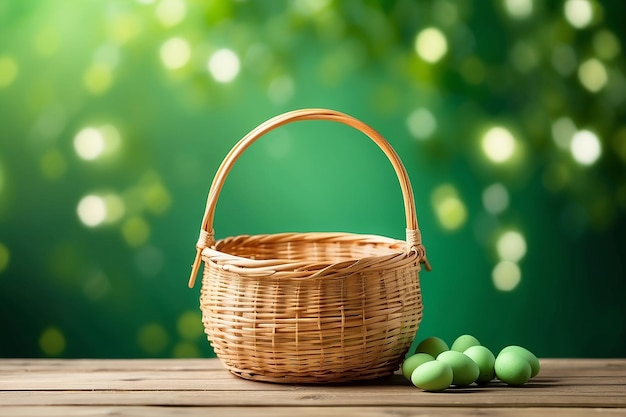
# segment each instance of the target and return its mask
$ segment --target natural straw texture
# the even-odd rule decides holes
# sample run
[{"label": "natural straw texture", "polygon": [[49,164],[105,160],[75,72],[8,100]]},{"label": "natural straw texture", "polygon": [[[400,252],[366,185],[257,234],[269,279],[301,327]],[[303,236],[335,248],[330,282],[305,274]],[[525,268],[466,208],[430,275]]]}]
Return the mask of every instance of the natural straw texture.
[{"label": "natural straw texture", "polygon": [[[412,190],[407,173],[395,151],[378,132],[351,116],[327,109],[305,109],[285,113],[262,123],[236,144],[219,167],[210,189],[189,285],[193,286],[201,261],[205,263],[200,300],[204,327],[215,353],[232,373],[250,380],[287,383],[330,383],[372,379],[389,375],[398,368],[417,331],[422,315],[422,300],[419,279],[420,263],[430,270],[418,227]],[[406,242],[379,236],[344,233],[289,233],[231,237],[215,242],[213,228],[215,206],[226,177],[238,157],[255,141],[266,133],[284,124],[304,120],[328,120],[342,123],[359,130],[375,142],[388,157],[397,175],[403,195],[407,225]]]}]

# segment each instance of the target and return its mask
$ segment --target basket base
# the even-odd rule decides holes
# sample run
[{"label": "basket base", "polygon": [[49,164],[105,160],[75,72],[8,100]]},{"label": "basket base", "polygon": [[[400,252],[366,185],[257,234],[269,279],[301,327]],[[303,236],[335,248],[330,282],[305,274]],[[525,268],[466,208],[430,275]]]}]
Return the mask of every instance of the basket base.
[{"label": "basket base", "polygon": [[363,373],[352,372],[336,373],[302,374],[298,375],[292,374],[276,375],[253,373],[249,371],[230,368],[228,370],[230,373],[240,378],[252,381],[281,384],[305,384],[310,385],[331,384],[352,383],[362,381],[369,381],[391,377],[399,367],[399,365],[395,367],[386,369],[380,369],[375,371]]}]

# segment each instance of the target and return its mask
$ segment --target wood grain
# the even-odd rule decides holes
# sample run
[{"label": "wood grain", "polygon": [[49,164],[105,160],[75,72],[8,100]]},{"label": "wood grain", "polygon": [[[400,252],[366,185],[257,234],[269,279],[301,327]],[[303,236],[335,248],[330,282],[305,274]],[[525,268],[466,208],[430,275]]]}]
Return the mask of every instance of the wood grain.
[{"label": "wood grain", "polygon": [[162,407],[140,406],[111,406],[101,407],[95,412],[94,407],[84,406],[62,406],[48,407],[27,406],[23,407],[0,407],[0,416],[23,417],[76,417],[100,415],[109,416],[161,417],[170,416],[252,417],[317,417],[321,416],[336,417],[356,416],[363,417],[387,416],[392,417],[429,417],[443,416],[448,417],[485,416],[530,417],[545,416],[548,411],[551,417],[625,416],[625,412],[621,409],[557,408],[552,408],[548,410],[544,408],[495,408],[421,407],[417,408],[397,407],[326,407],[322,409],[315,407],[263,407],[259,408],[241,407]]}]

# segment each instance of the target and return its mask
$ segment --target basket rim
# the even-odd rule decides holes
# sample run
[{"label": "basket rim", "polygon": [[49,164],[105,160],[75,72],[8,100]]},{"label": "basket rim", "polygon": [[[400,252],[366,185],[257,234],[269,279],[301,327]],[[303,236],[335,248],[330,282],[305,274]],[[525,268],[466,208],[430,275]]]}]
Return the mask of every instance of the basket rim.
[{"label": "basket rim", "polygon": [[[302,279],[323,277],[333,275],[368,271],[386,270],[415,266],[419,268],[420,254],[415,248],[406,251],[406,241],[373,234],[364,234],[341,232],[308,232],[304,233],[284,232],[280,233],[250,235],[246,234],[220,239],[213,246],[204,248],[202,252],[203,261],[214,267],[242,275],[254,277],[265,276],[275,276],[283,278],[293,278]],[[222,244],[236,241],[236,240],[275,244],[288,243],[295,240],[329,244],[338,243],[349,245],[366,245],[371,244],[380,245],[388,249],[385,254],[325,261],[283,259],[279,258],[263,259],[255,259],[231,254],[217,249]]]}]

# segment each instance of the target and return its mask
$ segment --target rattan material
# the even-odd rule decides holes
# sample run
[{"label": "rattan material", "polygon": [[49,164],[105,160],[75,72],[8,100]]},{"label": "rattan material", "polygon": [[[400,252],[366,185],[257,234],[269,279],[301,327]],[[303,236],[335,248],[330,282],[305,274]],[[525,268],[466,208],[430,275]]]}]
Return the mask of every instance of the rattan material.
[{"label": "rattan material", "polygon": [[[397,369],[416,334],[422,315],[422,300],[419,279],[420,263],[429,268],[417,223],[412,189],[406,172],[397,154],[383,137],[370,127],[346,114],[324,109],[304,109],[283,114],[267,121],[253,130],[236,144],[219,167],[210,190],[189,285],[193,286],[201,261],[205,263],[200,299],[204,328],[216,354],[231,372],[246,379],[286,383],[332,383],[372,379],[389,375]],[[344,233],[285,233],[269,235],[240,236],[214,241],[213,220],[218,197],[228,173],[239,156],[256,140],[268,132],[284,124],[302,120],[328,120],[343,123],[359,130],[375,142],[388,157],[398,177],[403,195],[407,222],[407,240],[402,241],[379,236]]]}]

